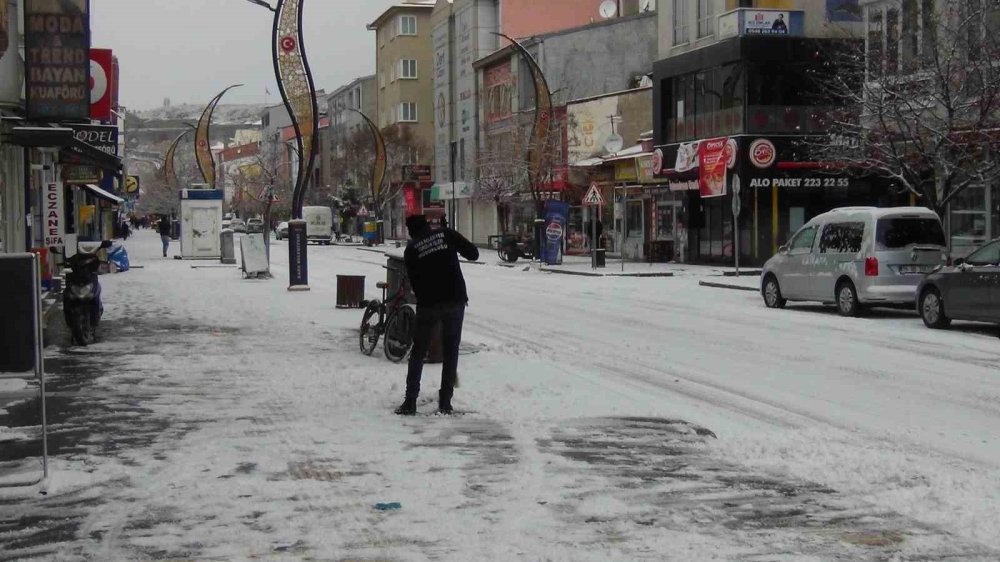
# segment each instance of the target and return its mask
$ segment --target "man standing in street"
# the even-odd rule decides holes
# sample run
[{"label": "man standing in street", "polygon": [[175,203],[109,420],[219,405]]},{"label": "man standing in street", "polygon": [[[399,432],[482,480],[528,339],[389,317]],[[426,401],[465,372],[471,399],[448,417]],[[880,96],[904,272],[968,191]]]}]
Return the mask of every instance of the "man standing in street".
[{"label": "man standing in street", "polygon": [[163,257],[167,257],[167,253],[171,237],[171,221],[167,215],[162,215],[159,221],[158,230],[161,239],[163,252]]},{"label": "man standing in street", "polygon": [[470,262],[479,258],[479,250],[458,232],[448,228],[432,230],[424,214],[407,217],[406,223],[411,239],[404,252],[404,260],[407,274],[417,300],[417,319],[408,367],[405,400],[395,413],[401,415],[415,415],[424,360],[433,326],[441,322],[443,364],[439,397],[439,413],[449,414],[453,411],[451,403],[457,372],[458,355],[465,309],[468,302],[467,289],[458,259],[459,254]]}]

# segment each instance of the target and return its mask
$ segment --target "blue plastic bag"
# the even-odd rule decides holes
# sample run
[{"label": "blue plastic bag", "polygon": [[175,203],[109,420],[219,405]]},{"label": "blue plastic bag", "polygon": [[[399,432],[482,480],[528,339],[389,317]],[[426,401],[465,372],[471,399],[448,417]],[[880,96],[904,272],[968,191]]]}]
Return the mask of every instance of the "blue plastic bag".
[{"label": "blue plastic bag", "polygon": [[108,261],[114,264],[119,272],[127,271],[129,268],[129,258],[124,246],[118,245],[108,253]]}]

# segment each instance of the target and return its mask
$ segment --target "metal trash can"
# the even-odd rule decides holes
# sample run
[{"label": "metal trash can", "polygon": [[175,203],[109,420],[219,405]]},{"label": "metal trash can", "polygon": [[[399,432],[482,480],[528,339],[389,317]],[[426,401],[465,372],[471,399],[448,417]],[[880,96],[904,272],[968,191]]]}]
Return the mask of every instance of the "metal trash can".
[{"label": "metal trash can", "polygon": [[364,293],[365,277],[352,275],[337,275],[336,308],[361,308],[361,303],[364,299]]},{"label": "metal trash can", "polygon": [[592,268],[601,268],[606,267],[606,249],[602,248],[599,248],[592,250]]},{"label": "metal trash can", "polygon": [[181,235],[181,224],[179,219],[172,219],[171,224],[171,240],[179,240]]},{"label": "metal trash can", "polygon": [[[399,290],[405,271],[405,264],[402,258],[393,256],[387,256],[387,262],[386,266],[387,274],[387,295],[392,295]],[[435,364],[443,362],[442,333],[442,327],[439,323],[432,327],[425,363]],[[412,304],[416,304],[416,298],[411,286],[407,288],[406,302]]]},{"label": "metal trash can", "polygon": [[222,264],[236,264],[234,245],[234,231],[230,229],[223,229],[220,233],[220,241],[221,255],[220,260]]}]

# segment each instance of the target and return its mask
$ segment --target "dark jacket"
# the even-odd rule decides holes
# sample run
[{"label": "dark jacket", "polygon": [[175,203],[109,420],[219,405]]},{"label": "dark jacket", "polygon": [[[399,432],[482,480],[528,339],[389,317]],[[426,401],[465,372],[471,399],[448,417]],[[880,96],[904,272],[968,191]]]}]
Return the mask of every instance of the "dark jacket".
[{"label": "dark jacket", "polygon": [[479,252],[475,246],[460,234],[452,229],[444,228],[437,231],[426,229],[409,242],[404,253],[404,259],[409,279],[419,305],[424,306],[446,303],[468,303],[467,289],[458,259],[459,254],[469,261],[478,260]]},{"label": "dark jacket", "polygon": [[159,221],[158,230],[159,234],[164,235],[171,235],[171,227],[172,227],[170,219],[162,219]]}]

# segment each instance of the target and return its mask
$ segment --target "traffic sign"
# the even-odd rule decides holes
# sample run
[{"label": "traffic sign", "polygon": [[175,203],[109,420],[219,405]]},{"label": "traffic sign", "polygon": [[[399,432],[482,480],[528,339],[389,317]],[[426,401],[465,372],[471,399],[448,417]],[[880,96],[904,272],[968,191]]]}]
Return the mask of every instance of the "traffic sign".
[{"label": "traffic sign", "polygon": [[368,217],[370,214],[366,206],[362,205],[362,207],[358,210],[357,215],[357,216],[362,217]]},{"label": "traffic sign", "polygon": [[582,203],[585,205],[589,205],[593,206],[607,204],[596,182],[591,184],[591,186],[587,193],[584,197]]}]

